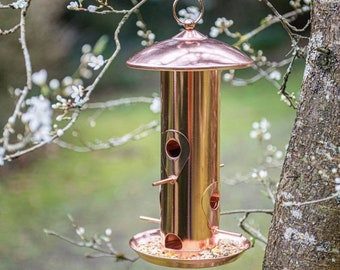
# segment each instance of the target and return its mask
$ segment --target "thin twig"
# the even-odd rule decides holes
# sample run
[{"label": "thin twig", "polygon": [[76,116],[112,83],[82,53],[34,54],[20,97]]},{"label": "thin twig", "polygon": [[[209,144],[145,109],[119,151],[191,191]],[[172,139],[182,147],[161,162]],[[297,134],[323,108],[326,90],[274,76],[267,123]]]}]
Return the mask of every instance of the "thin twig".
[{"label": "thin twig", "polygon": [[[85,241],[77,241],[62,235],[54,231],[45,229],[44,232],[48,235],[53,236],[75,246],[85,248],[89,248],[94,250],[98,252],[103,256],[114,257],[120,260],[125,260],[130,262],[134,262],[139,258],[134,258],[132,259],[125,256],[124,254],[120,253],[115,253],[111,251],[108,251],[104,249],[97,247],[93,246],[87,246]],[[88,255],[85,257],[90,258],[96,258],[93,256],[88,256]]]},{"label": "thin twig", "polygon": [[[271,26],[281,21],[280,17],[276,16],[272,18],[246,34],[241,36],[239,40],[234,45],[234,46],[238,46],[240,45],[247,40],[248,40],[259,33]],[[311,10],[308,8],[304,9],[299,9],[292,11],[286,13],[282,15],[279,16],[283,17],[287,22],[290,19],[292,19],[298,15],[300,15],[308,12]],[[308,27],[310,22],[308,20],[308,22],[305,27],[301,29],[303,31]]]},{"label": "thin twig", "polygon": [[303,202],[285,201],[283,202],[283,206],[289,207],[296,206],[301,206],[315,204],[327,201],[332,199],[339,198],[340,198],[340,193],[338,192],[339,193],[335,193],[327,197],[315,200],[307,201]]},{"label": "thin twig", "polygon": [[0,28],[0,36],[3,35],[3,36],[15,33],[19,28],[20,30],[20,23],[18,23],[18,24],[9,29],[5,30],[1,30]]},{"label": "thin twig", "polygon": [[135,103],[152,103],[153,99],[154,98],[144,97],[131,97],[129,98],[123,98],[115,100],[106,101],[104,102],[88,103],[83,106],[83,109],[106,109],[115,107],[123,105],[129,105]]},{"label": "thin twig", "polygon": [[[20,41],[23,53],[26,72],[26,85],[23,90],[17,102],[13,113],[11,117],[10,117],[14,123],[19,114],[21,108],[29,92],[32,88],[32,78],[31,80],[32,72],[32,66],[29,52],[26,41],[26,17],[27,11],[30,5],[30,1],[29,0],[27,6],[21,10],[20,17]],[[9,139],[11,132],[11,128],[12,130],[11,124],[7,123],[4,129],[3,138],[3,145],[6,150],[10,149],[9,143]]]},{"label": "thin twig", "polygon": [[123,145],[131,141],[135,140],[139,140],[149,135],[157,130],[159,126],[159,121],[153,121],[149,123],[141,126],[131,132],[126,134],[121,137],[110,138],[105,142],[101,142],[96,144],[92,144],[87,142],[83,142],[84,147],[74,145],[64,141],[58,139],[54,141],[58,146],[78,152],[86,152],[102,150]]},{"label": "thin twig", "polygon": [[120,52],[121,46],[119,38],[119,34],[121,29],[129,17],[146,2],[147,2],[147,0],[143,0],[140,2],[128,11],[123,17],[119,23],[114,33],[114,39],[116,47],[115,50],[111,56],[107,61],[105,65],[92,84],[86,88],[87,92],[86,95],[82,101],[80,105],[80,107],[81,107],[90,100],[90,97],[95,88],[99,82],[118,54]]},{"label": "thin twig", "polygon": [[244,214],[249,213],[247,214],[257,213],[261,213],[268,214],[272,215],[273,213],[273,209],[238,209],[240,210],[223,211],[219,214],[222,215],[227,215],[240,214]]},{"label": "thin twig", "polygon": [[254,238],[258,240],[264,244],[266,245],[267,243],[267,239],[261,232],[250,225],[251,224],[246,223],[246,219],[247,219],[250,213],[246,213],[240,220],[239,225],[241,228],[242,229]]}]

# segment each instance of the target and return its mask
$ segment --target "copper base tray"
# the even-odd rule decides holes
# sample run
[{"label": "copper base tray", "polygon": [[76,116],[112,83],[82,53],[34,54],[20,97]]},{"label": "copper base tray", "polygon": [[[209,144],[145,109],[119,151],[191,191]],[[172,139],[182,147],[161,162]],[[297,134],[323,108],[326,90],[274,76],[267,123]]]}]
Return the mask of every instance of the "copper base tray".
[{"label": "copper base tray", "polygon": [[157,247],[155,252],[149,252],[144,248],[154,244],[157,245],[160,237],[160,229],[155,229],[136,234],[130,241],[130,247],[137,252],[140,257],[146,261],[155,264],[168,267],[191,268],[200,268],[213,267],[233,262],[245,251],[251,247],[251,243],[246,238],[241,235],[240,236],[229,234],[219,233],[213,236],[220,241],[231,242],[234,248],[231,252],[226,247],[225,251],[217,249],[217,251],[222,253],[217,254],[213,254],[214,249],[195,252],[175,250]]}]

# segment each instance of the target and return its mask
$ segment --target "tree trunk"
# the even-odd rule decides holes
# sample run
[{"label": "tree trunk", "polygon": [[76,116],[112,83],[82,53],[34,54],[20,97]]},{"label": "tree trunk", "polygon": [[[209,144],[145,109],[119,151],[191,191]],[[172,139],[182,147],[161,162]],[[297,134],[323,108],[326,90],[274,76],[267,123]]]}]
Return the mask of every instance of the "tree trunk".
[{"label": "tree trunk", "polygon": [[334,197],[328,200],[320,200],[335,195],[335,180],[340,174],[340,64],[340,0],[313,0],[311,36],[307,51],[306,65],[301,93],[301,99],[280,179],[274,213],[263,265],[263,269],[277,270],[290,269],[315,269],[340,270],[340,197]]}]

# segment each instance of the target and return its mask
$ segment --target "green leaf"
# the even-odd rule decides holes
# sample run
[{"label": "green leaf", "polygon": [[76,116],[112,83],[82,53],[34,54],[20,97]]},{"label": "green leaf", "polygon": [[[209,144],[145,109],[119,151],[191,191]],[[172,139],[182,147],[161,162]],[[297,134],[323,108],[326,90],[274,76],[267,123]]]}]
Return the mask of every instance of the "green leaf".
[{"label": "green leaf", "polygon": [[99,55],[102,54],[106,47],[109,40],[109,37],[106,35],[104,35],[100,37],[94,46],[93,50],[93,54],[95,55]]}]

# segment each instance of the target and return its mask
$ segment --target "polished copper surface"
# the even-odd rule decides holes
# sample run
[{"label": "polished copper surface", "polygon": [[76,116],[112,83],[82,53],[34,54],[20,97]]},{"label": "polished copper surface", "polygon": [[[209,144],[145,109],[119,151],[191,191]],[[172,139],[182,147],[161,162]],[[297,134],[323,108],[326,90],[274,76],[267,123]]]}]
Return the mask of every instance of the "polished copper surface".
[{"label": "polished copper surface", "polygon": [[[198,0],[201,7],[201,15],[195,20],[181,21],[176,14],[176,6],[179,0],[175,0],[173,6],[174,18],[186,29],[172,38],[155,44],[141,51],[127,61],[127,65],[132,68],[161,71],[161,180],[156,181],[151,185],[160,187],[160,219],[145,217],[141,217],[144,221],[160,224],[160,229],[143,232],[133,237],[130,242],[130,246],[144,259],[150,262],[164,266],[196,268],[216,266],[230,262],[236,259],[240,254],[251,246],[249,241],[240,234],[224,231],[219,228],[220,210],[220,180],[219,171],[221,167],[219,153],[220,77],[220,69],[236,69],[248,67],[254,63],[250,58],[232,46],[209,38],[193,29],[195,25],[202,16],[204,8],[202,0]],[[210,252],[220,248],[222,243],[232,243],[226,252],[217,256],[210,257]],[[150,248],[154,243],[155,238],[159,242],[156,251]]]},{"label": "polished copper surface", "polygon": [[185,30],[168,40],[162,41],[146,48],[132,57],[126,62],[129,67],[140,69],[165,71],[168,70],[200,70],[209,69],[213,70],[228,69],[236,69],[248,67],[253,64],[253,60],[235,48],[227,44],[217,40],[211,39],[195,30]]},{"label": "polished copper surface", "polygon": [[189,250],[198,250],[207,246],[212,235],[211,228],[219,225],[219,172],[220,168],[219,153],[219,89],[220,75],[218,70],[208,70],[204,71],[192,71],[184,72],[170,71],[161,73],[162,95],[161,137],[161,179],[167,179],[172,176],[176,176],[176,181],[168,184],[161,185],[160,197],[161,213],[161,231],[165,239],[165,245],[168,246],[167,235],[172,235],[172,245],[175,241],[173,234],[178,236],[178,242],[182,242],[182,248]]},{"label": "polished copper surface", "polygon": [[[250,243],[246,238],[241,235],[234,235],[227,232],[215,234],[214,239],[215,242],[221,241],[232,241],[236,247],[232,250],[227,247],[223,250],[217,250],[220,252],[224,252],[219,255],[206,256],[201,253],[213,253],[214,249],[207,249],[200,252],[192,251],[172,250],[161,247],[157,247],[157,244],[154,238],[160,236],[160,230],[155,229],[136,234],[130,241],[130,245],[133,250],[137,252],[140,257],[146,261],[155,264],[168,267],[189,268],[202,268],[219,266],[233,262],[245,251],[251,247]],[[147,250],[149,249],[154,249],[151,251]]]}]

